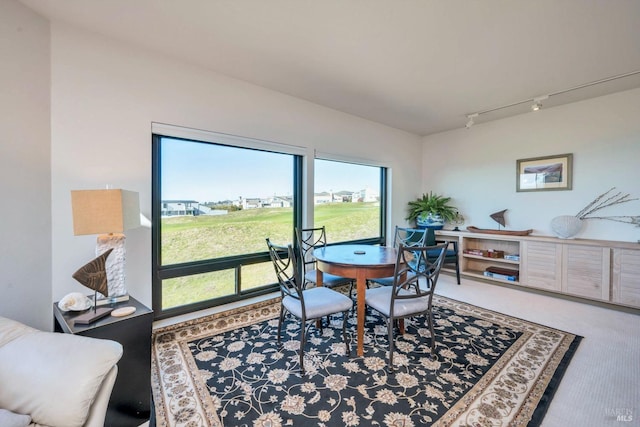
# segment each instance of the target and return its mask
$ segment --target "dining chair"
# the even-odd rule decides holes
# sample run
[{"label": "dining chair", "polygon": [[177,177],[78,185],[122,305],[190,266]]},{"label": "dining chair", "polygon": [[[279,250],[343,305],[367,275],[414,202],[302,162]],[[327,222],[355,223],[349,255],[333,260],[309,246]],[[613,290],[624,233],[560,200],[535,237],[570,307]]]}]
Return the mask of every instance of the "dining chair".
[{"label": "dining chair", "polygon": [[[441,240],[436,239],[435,233],[434,229],[427,229],[425,241],[425,246],[431,246],[442,243],[447,243],[447,247],[445,253],[443,265],[453,264],[455,269],[456,274],[457,284],[460,285],[460,269],[459,264],[458,243],[457,239],[453,241]],[[428,254],[430,259],[435,259],[439,255],[438,252],[434,250]]]},{"label": "dining chair", "polygon": [[316,287],[305,290],[303,280],[301,280],[294,251],[291,245],[286,246],[274,245],[268,237],[266,241],[279,284],[281,295],[281,308],[278,326],[278,344],[281,344],[281,332],[285,314],[289,313],[300,321],[300,342],[299,361],[301,371],[304,375],[304,350],[308,328],[313,325],[313,321],[330,315],[339,313],[343,313],[342,330],[343,338],[346,348],[346,353],[350,355],[350,346],[346,331],[346,326],[348,314],[353,305],[353,301],[344,294],[325,287]]},{"label": "dining chair", "polygon": [[[317,278],[316,260],[312,256],[313,250],[317,248],[325,247],[327,243],[326,231],[324,226],[313,228],[296,228],[297,245],[299,250],[299,255],[303,269],[304,285],[311,284],[316,284]],[[323,273],[323,286],[331,288],[342,285],[350,284],[349,295],[352,296],[353,284],[353,279],[338,276],[331,274]]]},{"label": "dining chair", "polygon": [[[421,247],[426,246],[425,242],[426,236],[426,229],[419,229],[395,226],[393,247],[398,248],[401,244],[407,247]],[[369,279],[369,282],[385,286],[392,286],[394,278],[391,276],[381,278]]]},{"label": "dining chair", "polygon": [[[431,356],[435,356],[435,333],[433,324],[432,305],[432,299],[443,261],[447,244],[443,243],[435,246],[410,247],[399,244],[392,286],[383,286],[366,290],[365,301],[368,306],[377,311],[386,318],[387,323],[389,346],[389,372],[393,371],[393,364],[394,342],[393,331],[394,323],[399,319],[424,315],[427,319],[431,336]],[[439,255],[434,259],[428,255],[428,251],[438,251]]]}]

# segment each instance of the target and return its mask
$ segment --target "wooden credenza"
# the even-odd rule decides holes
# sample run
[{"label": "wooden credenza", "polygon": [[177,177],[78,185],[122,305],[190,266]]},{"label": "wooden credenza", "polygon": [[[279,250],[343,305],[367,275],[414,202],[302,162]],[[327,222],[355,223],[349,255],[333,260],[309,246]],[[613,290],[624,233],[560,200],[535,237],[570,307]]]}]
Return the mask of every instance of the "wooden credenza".
[{"label": "wooden credenza", "polygon": [[[624,306],[640,308],[640,243],[579,239],[561,239],[544,236],[508,236],[504,235],[438,230],[437,235],[448,240],[458,240],[461,274],[467,277],[477,278],[496,283],[506,283],[516,286],[526,287]],[[498,267],[519,272],[509,280],[485,276],[485,270],[489,267]],[[489,257],[477,254],[490,249],[511,255],[510,259]]]}]

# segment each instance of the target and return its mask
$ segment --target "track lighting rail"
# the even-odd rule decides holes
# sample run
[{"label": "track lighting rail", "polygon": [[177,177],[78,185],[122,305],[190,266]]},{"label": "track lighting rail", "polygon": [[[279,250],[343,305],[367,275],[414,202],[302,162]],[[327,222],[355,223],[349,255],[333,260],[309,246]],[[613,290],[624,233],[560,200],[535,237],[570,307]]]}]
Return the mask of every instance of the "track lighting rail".
[{"label": "track lighting rail", "polygon": [[640,74],[640,70],[636,70],[628,73],[613,76],[590,82],[554,92],[544,95],[526,99],[497,107],[479,111],[465,115],[468,120],[465,126],[467,128],[474,126],[474,119],[481,115],[528,103],[532,103],[531,107],[532,111],[538,111],[542,106],[542,101],[554,96],[581,89],[601,84],[615,80]]}]

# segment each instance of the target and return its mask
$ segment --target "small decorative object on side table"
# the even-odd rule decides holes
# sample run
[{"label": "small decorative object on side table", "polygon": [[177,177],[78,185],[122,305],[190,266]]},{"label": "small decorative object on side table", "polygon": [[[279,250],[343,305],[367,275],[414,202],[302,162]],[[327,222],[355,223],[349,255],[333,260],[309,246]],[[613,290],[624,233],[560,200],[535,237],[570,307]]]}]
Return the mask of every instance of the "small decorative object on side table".
[{"label": "small decorative object on side table", "polygon": [[105,425],[124,427],[128,426],[137,427],[149,419],[151,412],[151,384],[150,380],[151,366],[151,341],[153,312],[131,296],[128,301],[106,306],[116,311],[126,307],[135,307],[135,312],[121,317],[109,316],[99,319],[88,325],[75,323],[73,318],[78,317],[79,312],[64,312],[54,303],[54,331],[98,338],[114,340],[122,344],[124,351],[123,355],[118,364],[118,374],[109,403],[106,418]]},{"label": "small decorative object on side table", "polygon": [[[95,291],[93,301],[97,301],[97,296],[98,292],[108,296],[108,287],[106,267],[106,260],[114,249],[109,249],[93,260],[83,266],[71,276],[85,286]],[[86,312],[80,316],[74,317],[74,324],[90,324],[108,315],[113,309],[109,307],[100,307],[98,310],[98,305],[94,303],[92,310]],[[59,308],[64,308],[58,305]]]}]

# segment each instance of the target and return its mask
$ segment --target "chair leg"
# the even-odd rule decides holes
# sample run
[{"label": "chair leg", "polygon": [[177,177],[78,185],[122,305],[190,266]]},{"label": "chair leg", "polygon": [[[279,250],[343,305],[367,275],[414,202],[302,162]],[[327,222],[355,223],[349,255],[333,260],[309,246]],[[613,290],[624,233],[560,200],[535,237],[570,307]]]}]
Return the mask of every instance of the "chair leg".
[{"label": "chair leg", "polygon": [[349,357],[351,353],[350,343],[347,337],[346,329],[347,317],[350,310],[348,310],[343,312],[343,321],[342,328],[343,338],[346,348],[346,353]]},{"label": "chair leg", "polygon": [[304,350],[306,342],[306,322],[302,321],[301,324],[300,340],[299,361],[301,373],[304,375]]},{"label": "chair leg", "polygon": [[281,306],[281,310],[279,318],[278,327],[278,335],[277,339],[278,347],[281,343],[281,330],[284,319],[285,310],[283,306]]},{"label": "chair leg", "polygon": [[457,260],[455,264],[456,268],[456,272],[457,284],[460,285],[461,283],[460,276],[460,272],[459,263]]},{"label": "chair leg", "polygon": [[389,371],[393,373],[393,357],[394,349],[393,328],[393,324],[394,322],[392,318],[387,318],[388,329],[389,351]]},{"label": "chair leg", "polygon": [[431,356],[433,360],[435,357],[435,333],[433,323],[433,316],[431,311],[429,311],[428,314],[428,319],[431,337]]}]

